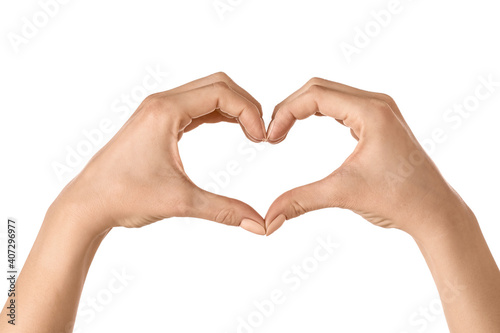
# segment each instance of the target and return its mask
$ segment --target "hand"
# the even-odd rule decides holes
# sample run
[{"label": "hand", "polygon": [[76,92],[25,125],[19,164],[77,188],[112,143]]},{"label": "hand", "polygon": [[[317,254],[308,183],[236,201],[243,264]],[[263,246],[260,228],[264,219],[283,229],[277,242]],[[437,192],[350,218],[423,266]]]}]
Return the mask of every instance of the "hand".
[{"label": "hand", "polygon": [[240,124],[246,136],[255,143],[265,140],[266,135],[261,108],[258,102],[223,73],[217,73],[166,92],[158,93],[147,97],[119,132],[93,157],[85,168],[63,191],[52,207],[63,207],[68,204],[84,215],[93,217],[93,229],[102,230],[116,226],[139,227],[170,217],[194,217],[210,220],[229,225],[238,226],[258,234],[264,234],[264,220],[254,209],[241,201],[221,196],[202,190],[191,181],[184,171],[177,144],[183,133],[187,132],[204,123],[213,123],[224,121]]},{"label": "hand", "polygon": [[[109,143],[94,156],[82,172],[68,184],[49,210],[16,284],[16,289],[21,290],[15,301],[23,305],[24,318],[13,326],[4,321],[0,322],[0,330],[7,332],[20,331],[55,332],[72,330],[83,286],[92,260],[100,244],[110,229],[115,226],[138,227],[172,216],[192,216],[240,226],[255,233],[265,234],[264,220],[250,207],[242,202],[203,191],[193,184],[185,173],[178,152],[177,142],[184,133],[206,122],[239,122],[250,140],[277,143],[284,139],[296,119],[303,119],[314,114],[328,115],[351,128],[351,133],[359,142],[355,150],[342,166],[323,180],[295,189],[280,196],[271,206],[266,217],[267,234],[274,232],[284,221],[311,210],[327,207],[339,207],[351,209],[378,226],[402,228],[416,238],[436,282],[451,332],[499,332],[498,312],[500,308],[500,274],[473,214],[443,179],[435,166],[416,141],[392,99],[384,95],[366,92],[331,82],[315,79],[278,106],[266,135],[259,103],[223,74],[216,74],[169,91],[148,97]],[[5,318],[14,299],[10,294],[1,316]],[[459,224],[461,228],[448,228],[451,224]],[[423,242],[418,240],[421,235],[428,235]]]},{"label": "hand", "polygon": [[315,78],[282,102],[276,106],[268,131],[268,142],[277,143],[282,141],[297,119],[301,120],[315,114],[333,117],[351,129],[351,134],[358,142],[354,151],[338,169],[322,180],[292,190],[279,196],[270,207],[266,217],[267,235],[273,233],[287,220],[313,210],[330,207],[336,207],[350,209],[374,224],[382,227],[402,229],[417,238],[432,229],[434,234],[447,225],[438,225],[429,222],[430,217],[451,216],[464,213],[471,214],[465,204],[455,192],[445,181],[436,167],[417,141],[402,116],[395,102],[387,95],[364,91],[329,81]]}]

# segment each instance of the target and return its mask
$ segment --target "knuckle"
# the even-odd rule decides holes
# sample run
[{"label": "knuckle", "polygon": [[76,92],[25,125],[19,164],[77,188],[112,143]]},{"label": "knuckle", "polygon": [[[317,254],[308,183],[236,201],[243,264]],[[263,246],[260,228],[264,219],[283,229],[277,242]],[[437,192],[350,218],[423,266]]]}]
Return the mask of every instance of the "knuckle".
[{"label": "knuckle", "polygon": [[224,91],[229,89],[229,85],[224,81],[217,81],[212,84],[215,89],[218,90]]},{"label": "knuckle", "polygon": [[307,211],[301,203],[295,199],[292,199],[290,203],[290,209],[292,210],[292,214],[297,217],[302,215],[306,213]]},{"label": "knuckle", "polygon": [[310,85],[307,90],[309,93],[315,95],[315,96],[320,94],[324,91],[324,87],[320,85],[314,84],[312,85]]},{"label": "knuckle", "polygon": [[391,106],[396,105],[396,103],[394,99],[390,96],[386,94],[382,93],[377,93],[376,96],[380,99],[385,102],[389,105]]},{"label": "knuckle", "polygon": [[142,103],[147,106],[153,106],[158,104],[161,98],[159,93],[154,93],[156,94],[152,94],[146,97]]},{"label": "knuckle", "polygon": [[233,209],[225,208],[221,210],[220,210],[215,217],[214,220],[215,221],[222,224],[231,225],[236,225],[236,220],[237,222],[236,215]]},{"label": "knuckle", "polygon": [[395,117],[394,113],[390,105],[386,102],[377,98],[369,98],[368,102],[370,113],[374,115],[376,120],[380,122],[388,123],[394,119]]},{"label": "knuckle", "polygon": [[154,123],[162,123],[166,118],[171,120],[175,119],[181,114],[178,112],[179,106],[173,96],[163,95],[158,93],[148,96],[143,102],[140,107],[140,112],[144,117],[147,121],[151,121]]},{"label": "knuckle", "polygon": [[165,104],[167,100],[170,100],[168,98],[164,97],[158,93],[147,96],[142,103],[142,109],[145,109],[146,113],[149,114],[156,115],[161,113],[162,109],[166,106]]},{"label": "knuckle", "polygon": [[325,80],[321,78],[317,77],[314,77],[310,79],[309,80],[307,83],[308,86],[316,85],[320,85],[324,84]]},{"label": "knuckle", "polygon": [[368,101],[368,103],[371,109],[375,111],[375,112],[386,113],[392,112],[391,108],[390,108],[389,104],[382,100],[377,98],[369,98]]},{"label": "knuckle", "polygon": [[293,217],[297,217],[304,214],[308,211],[304,205],[300,202],[300,196],[296,189],[294,189],[290,191],[286,193],[285,193],[281,199],[282,200],[282,204],[287,208],[290,213],[286,215],[291,218]]},{"label": "knuckle", "polygon": [[312,85],[308,88],[307,93],[311,95],[312,99],[316,101],[318,104],[322,104],[323,103],[322,100],[324,97],[327,90],[328,89],[323,86],[319,85]]},{"label": "knuckle", "polygon": [[218,72],[211,75],[211,76],[214,80],[219,81],[226,81],[230,79],[228,75],[225,73],[221,71]]}]

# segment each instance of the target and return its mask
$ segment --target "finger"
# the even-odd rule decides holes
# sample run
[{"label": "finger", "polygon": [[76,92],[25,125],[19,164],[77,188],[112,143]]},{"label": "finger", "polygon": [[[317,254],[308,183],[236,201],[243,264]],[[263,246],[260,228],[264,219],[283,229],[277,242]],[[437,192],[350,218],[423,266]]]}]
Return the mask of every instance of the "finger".
[{"label": "finger", "polygon": [[368,99],[329,89],[322,86],[313,85],[295,99],[281,106],[268,128],[268,142],[275,143],[283,139],[293,125],[296,120],[304,119],[318,112],[342,121],[345,125],[353,129],[356,134],[359,138],[363,129],[363,125],[366,120],[367,112],[364,112],[366,108],[370,108],[372,99]]},{"label": "finger", "polygon": [[257,106],[260,114],[262,117],[262,108],[260,103],[250,94],[240,86],[233,81],[228,75],[222,72],[218,72],[185,84],[165,92],[164,91],[165,95],[172,95],[191,90],[205,86],[213,83],[222,81],[228,84],[232,89],[245,98]]},{"label": "finger", "polygon": [[338,175],[338,170],[334,174],[322,180],[290,190],[277,198],[271,205],[265,218],[266,226],[266,235],[270,235],[280,228],[285,221],[299,216],[308,212],[330,207],[337,207],[346,208],[345,198],[349,196],[345,185],[341,180],[342,177]]},{"label": "finger", "polygon": [[192,217],[200,218],[213,221],[227,225],[234,226],[239,226],[246,230],[256,234],[263,235],[265,234],[265,226],[264,219],[250,206],[238,200],[214,194],[210,192],[200,189],[197,190],[196,198],[193,202]]},{"label": "finger", "polygon": [[262,141],[266,139],[265,126],[256,105],[246,99],[233,90],[224,82],[220,81],[198,88],[167,97],[173,108],[181,109],[185,117],[181,118],[180,130],[182,130],[194,119],[207,115],[217,109],[224,113],[236,118],[243,128],[246,134],[256,142]]},{"label": "finger", "polygon": [[[267,131],[268,135],[267,133],[268,138],[267,140],[272,144],[278,144],[286,139],[286,135],[289,133],[287,132],[285,135],[281,136],[277,139],[269,140],[269,133],[271,132],[271,128],[275,126],[273,124],[271,127],[272,121]],[[324,117],[325,115],[319,112],[317,112],[313,115],[317,116]],[[345,126],[345,124],[341,121],[337,119],[336,119],[339,123]],[[351,133],[353,133],[352,129],[351,128]],[[292,124],[293,126],[293,123]]]},{"label": "finger", "polygon": [[[182,136],[182,133],[191,131],[201,125],[205,123],[215,123],[222,122],[235,123],[239,123],[237,118],[232,117],[230,118],[212,113],[208,115],[193,119],[189,125],[184,128],[184,130],[179,132],[178,140],[179,142]],[[254,142],[261,142],[261,140],[255,140],[253,137],[249,136],[244,127],[240,123],[240,126],[248,139]]]},{"label": "finger", "polygon": [[[218,110],[216,111],[192,120],[184,129],[184,130],[179,132],[178,140],[179,142],[183,132],[188,132],[196,128],[204,123],[216,123],[220,122],[239,123],[237,118],[236,118]],[[245,128],[240,124],[240,126],[248,139],[255,142],[260,142],[260,140],[256,140],[247,133]]]},{"label": "finger", "polygon": [[229,117],[216,111],[201,117],[193,119],[191,123],[184,128],[183,132],[188,132],[205,123],[212,123],[225,122],[236,123],[238,122],[236,118],[234,117]]},{"label": "finger", "polygon": [[387,103],[393,110],[396,116],[405,124],[406,123],[397,105],[393,99],[389,95],[364,90],[353,87],[336,82],[331,81],[319,78],[312,78],[302,87],[296,91],[275,107],[272,117],[273,120],[276,113],[282,105],[286,104],[300,95],[312,86],[315,85],[320,85],[330,89],[360,97],[371,98],[379,99]]}]

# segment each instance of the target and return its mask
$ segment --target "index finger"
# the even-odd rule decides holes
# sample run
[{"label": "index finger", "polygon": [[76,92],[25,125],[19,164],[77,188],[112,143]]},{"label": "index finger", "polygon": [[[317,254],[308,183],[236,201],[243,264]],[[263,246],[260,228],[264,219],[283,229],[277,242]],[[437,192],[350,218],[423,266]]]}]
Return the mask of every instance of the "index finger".
[{"label": "index finger", "polygon": [[224,113],[236,118],[243,128],[245,132],[256,142],[265,140],[266,136],[265,126],[258,109],[257,106],[233,90],[228,84],[223,81],[219,81],[211,84],[177,94],[165,97],[174,108],[182,111],[178,130],[181,131],[192,122],[192,120],[206,115],[217,109]]},{"label": "index finger", "polygon": [[332,89],[319,85],[311,85],[308,89],[289,102],[284,104],[277,110],[274,118],[269,127],[268,136],[268,141],[275,143],[284,138],[293,125],[296,120],[304,119],[318,112],[324,115],[340,120],[354,131],[359,138],[361,138],[365,129],[364,125],[372,112],[366,112],[366,109],[382,107],[388,105],[379,100],[363,97]]},{"label": "index finger", "polygon": [[335,90],[353,95],[362,97],[379,99],[387,103],[392,109],[397,117],[405,124],[406,123],[397,105],[393,99],[389,96],[385,94],[364,90],[336,82],[316,77],[310,79],[306,84],[289,96],[275,107],[272,116],[273,120],[276,114],[276,113],[280,108],[283,105],[291,101],[304,92],[309,88],[314,85],[319,85]]},{"label": "index finger", "polygon": [[230,87],[232,89],[242,96],[247,99],[254,104],[255,104],[258,109],[261,116],[263,115],[261,105],[253,96],[240,86],[226,74],[223,72],[218,72],[208,76],[198,79],[175,88],[164,92],[165,95],[172,95],[202,87],[216,82],[223,82],[227,83]]}]

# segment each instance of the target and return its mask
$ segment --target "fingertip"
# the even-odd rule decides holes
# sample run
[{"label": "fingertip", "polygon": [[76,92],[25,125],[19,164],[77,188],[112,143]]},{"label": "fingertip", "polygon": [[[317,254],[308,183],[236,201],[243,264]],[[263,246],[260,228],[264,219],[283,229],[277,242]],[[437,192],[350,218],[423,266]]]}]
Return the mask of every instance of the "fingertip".
[{"label": "fingertip", "polygon": [[284,140],[287,135],[289,130],[292,126],[286,123],[288,122],[281,120],[273,119],[270,124],[267,133],[267,141],[273,144],[275,144],[279,143]]},{"label": "fingertip", "polygon": [[271,142],[270,137],[271,139],[271,136],[274,126],[275,123],[274,118],[270,123],[267,130],[266,135],[267,140],[270,142]]},{"label": "fingertip", "polygon": [[241,227],[246,230],[253,233],[260,235],[266,235],[266,231],[263,225],[251,219],[246,218],[241,221],[240,226]]},{"label": "fingertip", "polygon": [[285,135],[284,135],[281,137],[275,140],[270,142],[270,143],[275,145],[280,143],[286,139],[287,135],[286,133]]},{"label": "fingertip", "polygon": [[275,138],[276,135],[274,134],[276,133],[275,128],[276,121],[273,119],[269,125],[266,135],[266,141],[272,144],[276,144],[282,141],[286,135],[283,135],[283,136],[279,138]]},{"label": "fingertip", "polygon": [[263,120],[261,119],[262,124],[258,125],[259,129],[254,129],[257,127],[253,126],[247,126],[239,119],[237,120],[241,127],[246,137],[251,141],[255,143],[260,143],[266,141],[267,137],[266,136],[265,130],[263,126]]},{"label": "fingertip", "polygon": [[[257,106],[255,106],[256,112],[257,113],[252,113],[252,117],[258,117],[253,119],[252,118],[252,122],[251,126],[253,131],[252,136],[259,142],[261,142],[267,139],[266,129],[264,121],[260,112]],[[257,123],[259,124],[255,124],[255,121],[259,122]]]},{"label": "fingertip", "polygon": [[261,127],[261,142],[263,142],[267,141],[267,136],[266,127],[263,119],[261,118],[260,117]]},{"label": "fingertip", "polygon": [[272,234],[282,226],[286,220],[286,216],[282,214],[280,214],[271,221],[268,223],[267,219],[266,222],[266,236],[268,236]]},{"label": "fingertip", "polygon": [[251,138],[254,142],[262,142],[267,140],[267,136],[266,129],[264,121],[261,116],[256,113],[243,113],[238,119],[238,121],[242,127],[247,136]]}]

